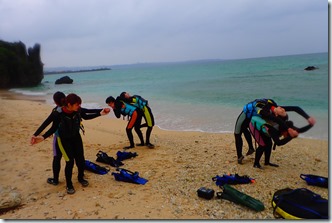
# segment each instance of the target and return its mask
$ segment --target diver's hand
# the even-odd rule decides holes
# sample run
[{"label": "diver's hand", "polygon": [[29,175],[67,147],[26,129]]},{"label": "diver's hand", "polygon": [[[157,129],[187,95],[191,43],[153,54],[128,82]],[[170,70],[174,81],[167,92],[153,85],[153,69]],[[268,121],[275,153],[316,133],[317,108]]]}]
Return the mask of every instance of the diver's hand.
[{"label": "diver's hand", "polygon": [[31,145],[32,145],[42,142],[44,139],[44,137],[42,136],[32,136],[31,141],[30,140]]},{"label": "diver's hand", "polygon": [[296,138],[297,137],[299,133],[295,130],[291,128],[287,128],[289,129],[287,130],[289,135],[293,138]]},{"label": "diver's hand", "polygon": [[109,113],[110,112],[110,108],[104,108],[100,113],[100,115],[105,115]]},{"label": "diver's hand", "polygon": [[316,122],[315,118],[313,117],[309,117],[307,120],[310,125],[314,126]]}]

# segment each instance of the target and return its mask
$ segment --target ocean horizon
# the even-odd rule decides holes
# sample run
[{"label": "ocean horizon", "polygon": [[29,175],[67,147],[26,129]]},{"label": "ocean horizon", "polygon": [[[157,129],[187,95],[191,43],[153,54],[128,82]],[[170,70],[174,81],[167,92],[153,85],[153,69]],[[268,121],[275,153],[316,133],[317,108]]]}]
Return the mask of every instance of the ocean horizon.
[{"label": "ocean horizon", "polygon": [[[309,54],[242,59],[228,60],[224,59],[153,63],[142,63],[123,65],[80,67],[45,68],[44,71],[51,71],[83,69],[106,67],[112,70],[71,73],[51,74],[45,75],[40,86],[29,88],[17,88],[9,90],[24,95],[44,97],[48,104],[53,105],[52,96],[56,91],[62,91],[66,94],[75,93],[82,97],[83,102],[82,106],[90,108],[101,107],[107,107],[105,100],[108,96],[118,96],[121,92],[126,91],[132,95],[137,94],[148,100],[155,118],[156,125],[165,130],[186,131],[197,131],[213,133],[232,133],[237,118],[245,104],[257,98],[272,98],[280,105],[299,106],[310,115],[316,118],[317,124],[300,137],[328,140],[328,88],[329,84],[328,73],[328,53]],[[64,76],[68,76],[74,80],[73,84],[54,85],[55,81]],[[296,114],[290,114],[290,119],[294,121],[296,126],[301,127],[307,122]],[[312,71],[303,70],[310,65],[319,68]],[[109,118],[115,118],[112,112]]]}]

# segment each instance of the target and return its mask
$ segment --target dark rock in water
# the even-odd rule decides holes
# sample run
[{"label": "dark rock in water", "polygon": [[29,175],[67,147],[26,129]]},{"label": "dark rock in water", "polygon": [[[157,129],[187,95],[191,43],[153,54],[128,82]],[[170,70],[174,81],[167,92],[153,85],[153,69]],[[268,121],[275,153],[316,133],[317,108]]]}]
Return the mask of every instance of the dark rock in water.
[{"label": "dark rock in water", "polygon": [[25,44],[21,42],[17,42],[13,43],[7,42],[0,40],[0,88],[25,87],[31,87],[36,86],[41,83],[44,76],[43,71],[43,64],[41,61],[40,54],[41,48],[40,44],[35,44],[33,48],[28,48],[27,51]]},{"label": "dark rock in water", "polygon": [[72,79],[69,77],[67,76],[63,76],[65,77],[62,77],[56,80],[55,83],[56,84],[72,84],[73,83],[73,79]]},{"label": "dark rock in water", "polygon": [[314,70],[319,68],[314,66],[313,66],[309,66],[304,69],[305,70],[309,71]]}]

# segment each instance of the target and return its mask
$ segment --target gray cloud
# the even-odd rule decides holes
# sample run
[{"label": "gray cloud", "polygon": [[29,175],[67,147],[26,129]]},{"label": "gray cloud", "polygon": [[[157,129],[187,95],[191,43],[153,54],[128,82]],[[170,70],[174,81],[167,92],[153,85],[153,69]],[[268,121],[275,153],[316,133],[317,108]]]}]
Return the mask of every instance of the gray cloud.
[{"label": "gray cloud", "polygon": [[232,1],[212,0],[201,1],[193,0],[183,0],[179,1],[171,0],[130,0],[126,1],[114,0],[47,0],[0,0],[0,38],[6,41],[22,41],[28,46],[32,46],[36,43],[40,43],[42,47],[42,59],[46,67],[63,66],[81,66],[104,65],[143,62],[174,61],[183,60],[217,58],[223,59],[256,57],[321,52],[328,52],[328,2],[321,0],[314,1],[310,0],[275,1],[269,0],[236,0]]}]

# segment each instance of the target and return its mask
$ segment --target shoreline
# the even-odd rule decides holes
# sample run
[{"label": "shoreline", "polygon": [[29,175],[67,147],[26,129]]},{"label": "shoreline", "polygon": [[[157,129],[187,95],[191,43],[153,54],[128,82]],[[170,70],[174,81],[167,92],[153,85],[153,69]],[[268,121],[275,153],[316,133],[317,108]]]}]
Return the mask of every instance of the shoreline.
[{"label": "shoreline", "polygon": [[[46,179],[52,176],[52,138],[33,146],[29,145],[30,137],[51,111],[52,107],[40,100],[31,101],[11,95],[0,90],[0,101],[2,105],[0,112],[1,130],[0,142],[1,150],[0,187],[11,187],[22,195],[22,206],[4,213],[0,215],[1,219],[160,219],[164,220],[173,219],[274,219],[271,199],[274,191],[287,187],[294,188],[305,187],[328,199],[328,189],[309,186],[298,176],[302,174],[329,175],[328,142],[323,140],[297,138],[287,144],[272,151],[271,162],[279,164],[278,168],[263,165],[263,170],[253,168],[254,155],[246,156],[242,165],[237,164],[233,133],[216,133],[171,131],[153,128],[150,142],[157,146],[153,149],[142,147],[135,147],[129,152],[137,152],[138,156],[132,159],[123,161],[123,168],[139,172],[140,176],[149,180],[145,186],[116,181],[111,174],[116,168],[110,167],[111,171],[105,175],[99,175],[86,171],[86,177],[90,185],[84,189],[76,180],[77,169],[75,165],[73,172],[73,181],[76,192],[73,196],[65,193],[64,160],[61,161],[60,183],[57,187],[46,183]],[[85,158],[103,166],[104,164],[96,162],[96,155],[100,149],[116,159],[116,152],[129,144],[125,132],[126,120],[117,119],[111,114],[83,122],[86,132],[82,137],[84,146]],[[216,198],[205,200],[197,196],[197,190],[201,187],[211,188],[217,192],[221,191],[211,179],[215,176],[229,173],[247,175],[255,179],[257,183],[246,185],[234,185],[235,188],[263,202],[266,209],[259,213],[237,204]],[[247,146],[244,142],[243,153],[247,152]],[[134,131],[135,144],[138,140]],[[263,156],[260,164],[265,161]],[[144,136],[146,129],[142,129]]]},{"label": "shoreline", "polygon": [[[53,104],[52,95],[27,95],[17,92],[13,91],[11,92],[9,88],[8,90],[0,90],[0,97],[2,97],[5,99],[19,100],[34,101],[41,102],[52,107]],[[189,130],[183,129],[184,130],[171,129],[163,128],[156,124],[155,127],[157,127],[161,130],[163,131],[180,132],[178,133],[185,132],[195,132],[199,133],[216,134],[233,134],[233,131],[226,131],[228,130],[216,132],[211,131],[195,130],[187,129]],[[329,139],[313,137],[314,136],[303,136],[303,134],[300,134],[298,138],[307,139],[318,140],[327,141],[327,143]],[[111,110],[110,117],[115,119],[114,115],[112,115],[112,111]],[[96,108],[94,107],[89,105],[85,108]],[[104,107],[100,105],[98,106],[101,106],[97,108],[99,108]],[[99,104],[97,103],[92,103],[95,104]],[[83,103],[84,105],[84,100]]]},{"label": "shoreline", "polygon": [[4,89],[0,90],[0,97],[4,99],[13,100],[24,100],[29,101],[42,102],[46,104],[46,96],[40,95],[41,96],[36,95],[30,96],[31,95],[26,95],[19,93],[15,92],[11,92],[10,89],[6,90],[2,90]]}]

